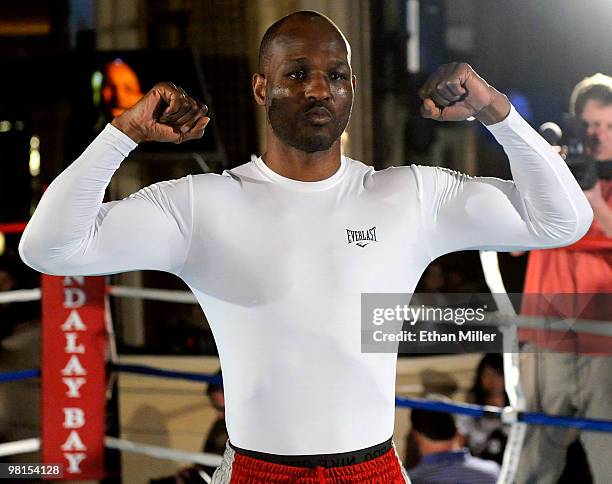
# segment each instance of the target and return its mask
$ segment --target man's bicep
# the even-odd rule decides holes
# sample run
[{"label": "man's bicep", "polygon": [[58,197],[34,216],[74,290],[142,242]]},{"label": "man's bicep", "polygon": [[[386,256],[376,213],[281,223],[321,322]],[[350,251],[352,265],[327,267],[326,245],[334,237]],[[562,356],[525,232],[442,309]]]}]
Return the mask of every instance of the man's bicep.
[{"label": "man's bicep", "polygon": [[159,270],[175,273],[179,271],[186,257],[191,235],[191,208],[188,194],[178,193],[173,181],[153,185],[143,189],[123,200],[103,204],[86,238],[80,242],[78,249],[71,254],[65,254],[63,258],[63,268],[66,274],[105,274],[136,270]]},{"label": "man's bicep", "polygon": [[439,252],[444,253],[460,250],[478,249],[503,251],[541,247],[547,244],[536,234],[530,219],[529,209],[519,195],[513,182],[492,178],[470,178],[457,193],[452,203],[445,203],[440,205],[433,231],[437,235],[434,239],[440,241]]},{"label": "man's bicep", "polygon": [[474,249],[504,251],[535,248],[551,247],[555,245],[554,226],[533,222],[542,218],[540,214],[534,213],[527,197],[521,196],[514,182],[497,178],[479,177],[472,177],[445,169],[439,169],[434,173],[430,173],[429,184],[424,183],[424,187],[430,191],[425,213],[426,217],[425,223],[428,228],[432,255],[437,256],[454,251]]},{"label": "man's bicep", "polygon": [[95,236],[89,263],[93,265],[100,265],[105,272],[117,272],[148,269],[174,272],[179,271],[185,258],[190,236],[190,230],[187,221],[183,222],[177,214],[164,209],[151,200],[138,198],[130,198],[117,202],[112,202],[108,207],[104,206],[96,222],[97,237]]}]

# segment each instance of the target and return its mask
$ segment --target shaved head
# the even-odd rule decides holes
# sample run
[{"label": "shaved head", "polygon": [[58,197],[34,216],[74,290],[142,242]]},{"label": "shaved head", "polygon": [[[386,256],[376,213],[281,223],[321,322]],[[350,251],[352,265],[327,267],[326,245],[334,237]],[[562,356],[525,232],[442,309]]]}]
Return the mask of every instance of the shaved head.
[{"label": "shaved head", "polygon": [[253,90],[257,104],[265,106],[267,117],[267,140],[282,146],[305,153],[311,153],[330,150],[334,146],[339,150],[340,137],[348,122],[352,107],[355,81],[350,64],[350,48],[344,36],[333,22],[321,14],[311,11],[300,11],[291,14],[274,23],[265,33],[260,46],[260,72],[253,75]]},{"label": "shaved head", "polygon": [[284,36],[291,36],[297,34],[301,29],[308,28],[325,31],[333,31],[345,46],[347,57],[350,63],[351,52],[349,43],[344,35],[331,19],[315,11],[304,10],[292,13],[280,19],[271,25],[266,31],[260,44],[259,53],[259,72],[265,75],[267,70],[273,44]]}]

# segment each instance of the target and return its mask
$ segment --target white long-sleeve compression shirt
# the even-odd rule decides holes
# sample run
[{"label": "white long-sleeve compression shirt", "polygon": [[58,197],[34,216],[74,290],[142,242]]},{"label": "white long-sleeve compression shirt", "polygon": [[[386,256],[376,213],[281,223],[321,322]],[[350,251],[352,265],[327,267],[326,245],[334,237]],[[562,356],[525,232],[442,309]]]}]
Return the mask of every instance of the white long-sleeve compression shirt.
[{"label": "white long-sleeve compression shirt", "polygon": [[[205,174],[154,184],[123,200],[102,204],[104,192],[115,170],[136,144],[109,124],[81,156],[48,187],[20,242],[20,255],[27,264],[42,272],[63,275],[103,274],[145,269],[166,271],[177,275],[189,285],[208,317],[219,351],[224,377],[227,426],[232,443],[241,448],[283,455],[336,453],[369,447],[389,439],[393,431],[396,354],[362,354],[360,344],[360,294],[365,293],[411,293],[427,265],[441,254],[466,249],[519,250],[560,246],[575,242],[587,231],[592,219],[591,207],[561,157],[512,109],[506,120],[488,127],[507,153],[514,181],[491,178],[473,178],[446,169],[411,165],[379,171],[343,156],[339,170],[325,181],[305,182],[288,179],[270,170],[260,158],[219,175]],[[358,235],[374,227],[376,240],[358,244]]]}]

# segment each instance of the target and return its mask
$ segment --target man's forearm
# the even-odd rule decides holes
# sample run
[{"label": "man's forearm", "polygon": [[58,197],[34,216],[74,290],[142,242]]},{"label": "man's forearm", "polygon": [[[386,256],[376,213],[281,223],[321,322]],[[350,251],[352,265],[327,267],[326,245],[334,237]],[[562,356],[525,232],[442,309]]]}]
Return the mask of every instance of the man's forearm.
[{"label": "man's forearm", "polygon": [[28,265],[42,272],[55,273],[54,262],[73,255],[82,247],[81,243],[86,237],[92,227],[101,208],[105,190],[113,174],[130,150],[136,146],[133,142],[111,127],[107,127],[92,143],[79,158],[58,176],[45,192],[22,237],[19,248],[21,257]]},{"label": "man's forearm", "polygon": [[592,210],[583,192],[563,160],[548,143],[537,134],[514,110],[504,122],[492,124],[489,129],[503,147],[509,159],[513,180],[521,199],[518,209],[525,212],[526,221],[532,233],[538,236],[539,242],[523,247],[557,247],[573,243],[585,234],[592,221]]}]

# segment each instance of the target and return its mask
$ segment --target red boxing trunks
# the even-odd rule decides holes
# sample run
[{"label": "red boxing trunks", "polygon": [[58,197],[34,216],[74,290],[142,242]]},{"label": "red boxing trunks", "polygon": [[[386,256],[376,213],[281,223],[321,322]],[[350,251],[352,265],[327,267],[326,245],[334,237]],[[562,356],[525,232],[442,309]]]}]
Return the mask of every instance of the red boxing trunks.
[{"label": "red boxing trunks", "polygon": [[308,456],[279,456],[244,450],[230,445],[233,452],[233,462],[225,475],[230,479],[224,482],[235,484],[265,484],[288,483],[311,484],[403,484],[408,482],[390,440],[382,444],[358,451],[339,454]]}]

